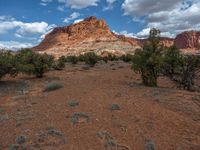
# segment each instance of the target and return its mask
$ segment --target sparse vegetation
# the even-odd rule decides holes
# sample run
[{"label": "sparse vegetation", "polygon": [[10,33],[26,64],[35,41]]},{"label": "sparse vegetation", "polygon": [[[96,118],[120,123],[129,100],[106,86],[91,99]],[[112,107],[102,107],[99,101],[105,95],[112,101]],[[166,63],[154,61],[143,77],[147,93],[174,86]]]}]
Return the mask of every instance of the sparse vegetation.
[{"label": "sparse vegetation", "polygon": [[80,118],[86,119],[84,120],[87,122],[91,121],[90,120],[89,116],[85,113],[83,112],[76,112],[74,113],[73,113],[71,117],[71,121],[73,125],[77,124]]},{"label": "sparse vegetation", "polygon": [[50,82],[52,83],[48,83],[44,90],[44,92],[49,92],[57,90],[63,87],[63,85],[59,83],[55,82]]},{"label": "sparse vegetation", "polygon": [[121,109],[119,105],[117,104],[112,104],[110,108],[111,111],[118,110],[120,110]]},{"label": "sparse vegetation", "polygon": [[78,57],[74,56],[67,56],[66,58],[66,62],[74,64],[77,64],[79,60]]},{"label": "sparse vegetation", "polygon": [[53,67],[55,70],[63,70],[65,68],[65,64],[66,60],[65,56],[61,56],[61,58],[60,56],[58,60],[54,62]]},{"label": "sparse vegetation", "polygon": [[108,147],[112,149],[119,149],[117,148],[121,149],[130,150],[130,147],[126,146],[127,145],[120,144],[113,138],[109,132],[105,131],[100,131],[98,132],[97,133],[97,137],[101,140],[102,140],[103,143],[106,148],[108,148]]},{"label": "sparse vegetation", "polygon": [[16,140],[15,140],[17,144],[22,144],[26,142],[27,137],[23,135],[20,135],[16,137]]},{"label": "sparse vegetation", "polygon": [[14,144],[10,146],[8,150],[18,150],[20,146],[19,144]]},{"label": "sparse vegetation", "polygon": [[84,57],[84,60],[86,64],[92,67],[98,62],[99,58],[94,52],[88,52],[90,53],[85,53],[83,57]]},{"label": "sparse vegetation", "polygon": [[119,59],[125,62],[132,62],[133,58],[133,55],[129,54],[125,54],[127,55],[122,55]]},{"label": "sparse vegetation", "polygon": [[152,141],[148,141],[145,145],[145,150],[155,150],[155,143]]},{"label": "sparse vegetation", "polygon": [[79,105],[79,102],[77,101],[71,101],[67,104],[71,107],[75,107]]},{"label": "sparse vegetation", "polygon": [[49,129],[48,129],[47,133],[50,135],[63,136],[63,133],[53,128]]},{"label": "sparse vegetation", "polygon": [[116,61],[120,59],[115,55],[110,53],[109,53],[107,57],[108,60],[111,61]]}]

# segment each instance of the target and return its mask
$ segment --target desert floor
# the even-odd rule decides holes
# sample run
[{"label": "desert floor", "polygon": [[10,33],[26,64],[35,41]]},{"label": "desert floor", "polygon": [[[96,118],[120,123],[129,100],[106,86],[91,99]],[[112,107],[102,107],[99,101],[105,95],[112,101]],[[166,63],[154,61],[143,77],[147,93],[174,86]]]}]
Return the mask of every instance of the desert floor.
[{"label": "desert floor", "polygon": [[[196,92],[190,92],[178,89],[171,81],[163,77],[159,78],[159,88],[154,88],[146,87],[141,84],[140,76],[134,73],[131,69],[131,65],[123,62],[110,62],[107,64],[99,63],[93,68],[88,69],[84,64],[71,65],[67,65],[65,69],[61,71],[51,71],[46,74],[44,78],[40,79],[24,75],[14,78],[4,77],[0,83],[0,150],[5,150],[14,145],[19,147],[19,149],[48,150],[143,150],[149,146],[154,145],[156,150],[200,150],[200,93]],[[51,82],[57,82],[63,85],[63,88],[50,92],[43,92],[46,85]],[[111,110],[112,104],[118,104],[121,110]],[[26,138],[20,140],[21,135]],[[17,141],[20,144],[16,145]]]}]

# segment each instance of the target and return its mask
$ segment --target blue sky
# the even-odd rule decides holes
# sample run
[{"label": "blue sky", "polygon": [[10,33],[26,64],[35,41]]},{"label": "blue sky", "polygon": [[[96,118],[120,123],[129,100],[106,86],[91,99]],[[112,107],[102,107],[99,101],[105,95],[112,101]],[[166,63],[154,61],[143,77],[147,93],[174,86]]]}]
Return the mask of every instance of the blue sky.
[{"label": "blue sky", "polygon": [[163,36],[173,37],[177,34],[186,30],[200,30],[200,0],[0,0],[0,48],[4,48],[17,49],[23,47],[30,47],[38,44],[44,37],[53,28],[57,26],[65,26],[89,16],[94,16],[105,19],[111,30],[118,34],[124,34],[127,36],[142,38],[148,35],[150,28],[155,27],[161,29]]}]

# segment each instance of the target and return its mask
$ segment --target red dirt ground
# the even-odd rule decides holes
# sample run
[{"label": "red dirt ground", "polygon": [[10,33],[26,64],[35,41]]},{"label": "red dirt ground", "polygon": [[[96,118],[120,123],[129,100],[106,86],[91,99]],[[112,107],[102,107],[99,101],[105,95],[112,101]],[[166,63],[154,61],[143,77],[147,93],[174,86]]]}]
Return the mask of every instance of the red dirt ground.
[{"label": "red dirt ground", "polygon": [[[67,65],[63,71],[52,71],[46,74],[45,78],[41,79],[25,76],[19,76],[14,79],[4,78],[0,85],[0,150],[6,150],[14,144],[17,136],[22,135],[26,136],[26,142],[17,146],[21,148],[26,146],[26,149],[41,150],[144,150],[149,140],[155,142],[155,150],[200,150],[200,93],[196,92],[189,92],[175,88],[175,85],[165,78],[159,78],[159,88],[151,88],[141,85],[140,77],[130,69],[130,64],[126,64],[121,62],[110,62],[107,64],[100,64],[88,70],[82,68],[83,64],[73,65]],[[52,81],[63,84],[63,88],[50,92],[43,92],[45,86]],[[88,123],[85,118],[79,117],[76,124],[72,124],[71,116],[76,112],[81,112],[86,114],[89,118]],[[112,111],[110,110],[111,104],[118,104],[121,109]],[[77,101],[80,105],[73,107],[69,106],[70,101]]]}]

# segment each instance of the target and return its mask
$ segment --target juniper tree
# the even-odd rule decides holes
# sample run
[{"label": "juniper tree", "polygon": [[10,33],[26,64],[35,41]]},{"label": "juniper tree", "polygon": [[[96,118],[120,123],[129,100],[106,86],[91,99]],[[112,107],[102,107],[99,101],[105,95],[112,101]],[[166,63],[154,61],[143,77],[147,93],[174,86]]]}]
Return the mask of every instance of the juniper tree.
[{"label": "juniper tree", "polygon": [[160,42],[160,31],[154,28],[150,30],[150,34],[148,40],[144,45],[143,49],[137,49],[132,59],[133,62],[132,69],[136,72],[141,74],[141,77],[144,85],[149,86],[157,86],[157,79],[161,70],[161,69],[163,62],[163,46]]}]

